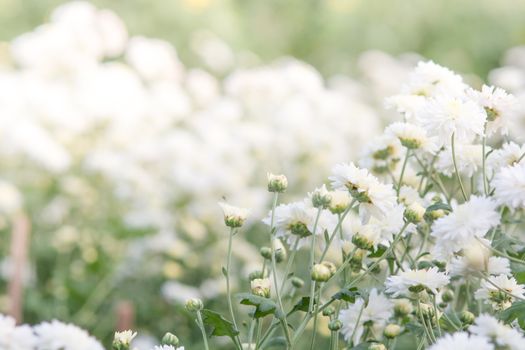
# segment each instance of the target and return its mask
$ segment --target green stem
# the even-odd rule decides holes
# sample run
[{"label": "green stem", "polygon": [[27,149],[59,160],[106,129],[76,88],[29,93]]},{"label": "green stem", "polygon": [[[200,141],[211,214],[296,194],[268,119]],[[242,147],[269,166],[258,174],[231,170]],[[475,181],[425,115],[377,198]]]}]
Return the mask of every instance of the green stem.
[{"label": "green stem", "polygon": [[[315,304],[314,316],[313,331],[312,340],[310,346],[310,350],[313,350],[316,339],[317,329],[317,323],[318,315],[319,303],[318,300]],[[322,289],[322,285],[321,283],[320,289]],[[320,297],[319,295],[318,298]]]},{"label": "green stem", "polygon": [[433,293],[432,297],[434,309],[436,323],[438,331],[439,336],[441,337],[442,335],[442,333],[439,321],[438,313],[439,311],[436,304],[436,297]]},{"label": "green stem", "polygon": [[342,223],[350,211],[353,206],[356,202],[355,198],[352,201],[339,218],[338,222],[332,233],[328,242],[325,248],[322,253],[319,261],[323,261],[327,253],[329,248],[333,241],[337,233],[342,227]]},{"label": "green stem", "polygon": [[197,313],[197,322],[202,334],[203,339],[205,348],[205,350],[209,350],[209,349],[206,332],[205,331],[204,325],[201,314],[200,310],[198,310]]},{"label": "green stem", "polygon": [[233,324],[236,330],[238,330],[238,329],[233,309],[232,298],[231,294],[230,277],[231,258],[232,252],[232,244],[234,233],[234,228],[231,228],[229,237],[228,246],[227,258],[226,277],[227,296],[230,315],[232,319]]},{"label": "green stem", "polygon": [[281,293],[283,292],[286,281],[287,281],[288,275],[294,260],[298,249],[298,245],[301,237],[297,237],[292,248],[292,251],[289,259],[286,266],[283,280],[281,284],[280,289]]},{"label": "green stem", "polygon": [[486,138],[485,134],[486,130],[486,125],[485,123],[485,128],[484,135],[482,141],[482,163],[483,181],[484,195],[487,196],[489,192],[486,171]]},{"label": "green stem", "polygon": [[[310,260],[309,262],[310,272],[312,272],[315,262],[315,253],[316,233],[317,227],[320,216],[322,211],[322,207],[319,207],[317,213],[313,229],[310,250]],[[311,313],[313,309],[313,304],[314,302],[313,297],[315,290],[315,283],[313,280],[311,284],[310,299],[308,312]]]},{"label": "green stem", "polygon": [[407,149],[401,172],[399,179],[398,185],[396,191],[398,197],[399,197],[400,189],[402,185],[402,182],[404,175],[406,167],[410,154],[410,148],[407,148]]},{"label": "green stem", "polygon": [[469,201],[468,200],[462,181],[461,177],[458,171],[456,159],[455,150],[455,133],[453,133],[451,137],[451,146],[452,158],[455,171],[456,175],[457,178],[460,186],[461,192],[465,201]]}]

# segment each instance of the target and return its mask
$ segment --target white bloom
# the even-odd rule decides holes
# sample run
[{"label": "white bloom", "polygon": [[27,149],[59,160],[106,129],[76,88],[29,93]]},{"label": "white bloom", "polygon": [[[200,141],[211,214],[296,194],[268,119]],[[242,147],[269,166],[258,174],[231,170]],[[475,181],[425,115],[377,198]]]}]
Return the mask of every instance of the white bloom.
[{"label": "white bloom", "polygon": [[[455,143],[455,151],[456,163],[458,168],[458,172],[468,177],[472,177],[482,166],[482,145],[478,144],[459,144]],[[436,169],[437,170],[447,176],[452,176],[455,172],[452,154],[452,150],[450,146],[448,146],[439,154],[438,159],[435,165]],[[490,147],[486,146],[485,152],[490,151]]]},{"label": "white bloom", "polygon": [[459,350],[495,350],[494,346],[492,345],[486,337],[475,335],[470,335],[466,332],[457,332],[452,334],[447,334],[441,338],[437,339],[437,342],[431,346],[428,350],[452,350],[450,349]]},{"label": "white bloom", "polygon": [[480,287],[475,293],[475,299],[482,300],[487,303],[491,303],[494,308],[499,310],[508,308],[516,297],[523,298],[525,293],[525,287],[517,283],[517,282],[513,277],[509,277],[505,275],[489,276],[490,281],[482,280]]},{"label": "white bloom", "polygon": [[483,314],[476,318],[475,323],[469,327],[469,331],[474,334],[488,338],[499,347],[509,350],[519,350],[523,349],[523,344],[525,344],[525,339],[519,331],[503,324],[493,317],[487,314]]},{"label": "white bloom", "polygon": [[466,86],[463,82],[461,77],[450,70],[431,61],[425,62],[421,61],[410,75],[408,84],[403,87],[403,92],[407,94],[429,97],[445,93],[452,95],[456,95],[461,94],[465,90]]},{"label": "white bloom", "polygon": [[525,161],[521,161],[520,163],[502,168],[496,175],[492,183],[495,188],[495,197],[498,203],[506,205],[513,209],[516,209],[525,207]]},{"label": "white bloom", "polygon": [[329,208],[332,213],[342,213],[347,209],[351,202],[351,198],[350,194],[346,191],[336,190],[338,191],[331,191],[329,192],[330,200]]},{"label": "white bloom", "polygon": [[162,345],[158,346],[155,346],[153,350],[184,350],[184,347],[178,347],[176,348],[172,345]]},{"label": "white bloom", "polygon": [[[355,303],[350,305],[347,309],[342,309],[339,315],[339,319],[342,324],[341,332],[344,338],[348,342],[353,341],[354,343],[360,339],[363,334],[365,322],[371,323],[370,329],[376,338],[380,338],[383,330],[388,320],[393,315],[393,305],[391,301],[382,294],[378,293],[376,289],[372,289],[368,301],[365,307],[365,301],[361,298],[357,299]],[[355,336],[352,338],[352,333]]]},{"label": "white bloom", "polygon": [[448,284],[449,278],[445,273],[439,272],[437,267],[433,267],[428,269],[414,270],[408,270],[400,272],[398,276],[389,276],[385,284],[386,288],[386,292],[391,294],[395,297],[402,295],[408,296],[413,292],[419,292],[426,288],[436,294],[437,294],[437,290]]},{"label": "white bloom", "polygon": [[271,284],[270,279],[266,278],[265,278],[260,279],[258,278],[253,280],[250,283],[251,292],[256,295],[267,298],[270,297],[271,288]]},{"label": "white bloom", "polygon": [[114,337],[114,342],[125,345],[130,345],[132,340],[136,337],[137,333],[130,330],[125,330],[127,331],[115,332]]},{"label": "white bloom", "polygon": [[435,139],[428,136],[425,129],[415,124],[407,123],[396,122],[389,125],[385,130],[385,134],[388,134],[397,137],[400,141],[402,145],[408,148],[418,150],[422,150],[426,152],[433,153],[437,150],[437,146],[435,143]]},{"label": "white bloom", "polygon": [[507,166],[511,166],[515,165],[523,154],[525,154],[525,145],[519,145],[513,142],[507,142],[502,145],[501,148],[495,150],[489,154],[486,160],[486,164],[487,170],[490,174],[494,174],[502,168]]},{"label": "white bloom", "polygon": [[238,227],[242,226],[246,219],[249,213],[248,209],[236,207],[223,202],[218,202],[219,206],[221,207],[223,211],[225,224],[229,227]]},{"label": "white bloom", "polygon": [[471,90],[468,91],[469,96],[485,109],[487,116],[487,135],[489,136],[498,131],[505,135],[509,134],[509,130],[515,125],[515,119],[519,116],[518,111],[518,103],[517,99],[500,88],[495,88],[494,86],[490,86],[483,85],[481,91]]},{"label": "white bloom", "polygon": [[462,256],[453,258],[450,262],[449,268],[452,276],[467,276],[475,272],[484,272],[490,275],[510,274],[510,263],[508,259],[500,257],[491,256],[491,251],[485,246],[490,246],[490,242],[484,239],[480,239],[485,243],[483,244],[476,239],[474,239],[467,244],[466,245],[462,252]]},{"label": "white bloom", "polygon": [[353,197],[360,203],[359,210],[363,221],[368,221],[369,217],[373,216],[379,219],[383,219],[396,204],[396,197],[392,185],[382,183],[365,169],[361,169],[352,164],[339,164],[334,167],[332,171],[333,176],[330,176],[332,187],[338,190],[348,190]]},{"label": "white bloom", "polygon": [[32,330],[29,326],[25,325],[20,326],[16,326],[15,320],[11,317],[0,314],[0,349],[5,350],[33,350],[36,344],[36,340]]},{"label": "white bloom", "polygon": [[386,98],[385,103],[387,108],[394,108],[398,112],[403,114],[406,121],[414,121],[416,116],[420,110],[425,105],[426,101],[426,97],[419,95],[406,95],[401,94]]},{"label": "white bloom", "polygon": [[403,156],[403,152],[402,146],[398,138],[391,135],[384,134],[374,138],[369,142],[366,145],[359,160],[359,166],[369,169],[374,174],[378,176],[389,176],[389,171],[392,171],[400,161]]},{"label": "white bloom", "polygon": [[483,135],[486,113],[478,104],[471,100],[458,97],[452,97],[448,95],[441,95],[431,99],[418,115],[418,121],[427,131],[430,136],[439,136],[436,140],[438,146],[451,145],[451,137],[454,133],[456,143],[468,143],[472,141],[476,135]]},{"label": "white bloom", "polygon": [[92,337],[85,331],[72,324],[66,324],[56,320],[49,322],[45,322],[35,326],[34,330],[38,340],[36,350],[103,350],[102,345],[93,337]]},{"label": "white bloom", "polygon": [[475,237],[482,237],[492,228],[498,225],[500,221],[500,216],[496,209],[497,205],[492,199],[483,197],[471,196],[470,200],[460,205],[453,204],[453,212],[445,216],[434,221],[431,230],[431,235],[436,238],[436,244],[432,252],[435,257],[442,259],[448,259],[452,253],[458,252],[460,250]]}]

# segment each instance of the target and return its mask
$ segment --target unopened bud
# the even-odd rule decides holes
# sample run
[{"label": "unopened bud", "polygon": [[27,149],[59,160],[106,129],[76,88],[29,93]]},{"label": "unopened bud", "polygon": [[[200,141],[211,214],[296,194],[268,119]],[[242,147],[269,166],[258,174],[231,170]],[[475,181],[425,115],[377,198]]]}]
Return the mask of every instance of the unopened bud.
[{"label": "unopened bud", "polygon": [[197,298],[191,298],[186,301],[185,306],[186,310],[193,312],[199,311],[203,309],[203,301]]},{"label": "unopened bud", "polygon": [[331,306],[329,306],[325,308],[322,313],[323,315],[323,316],[327,317],[333,315],[335,313],[335,309]]},{"label": "unopened bud", "polygon": [[329,322],[328,327],[330,331],[334,332],[339,331],[342,327],[342,322],[339,320],[333,320]]},{"label": "unopened bud", "polygon": [[407,207],[404,212],[404,216],[407,222],[417,224],[423,220],[425,213],[425,208],[420,205],[419,203],[415,202],[414,202]]},{"label": "unopened bud", "polygon": [[474,324],[475,316],[473,313],[466,310],[460,313],[460,320],[463,324],[468,325]]},{"label": "unopened bud", "polygon": [[243,208],[235,207],[223,202],[218,202],[223,211],[225,225],[232,228],[237,228],[242,226],[246,220],[248,215],[248,210]]},{"label": "unopened bud", "polygon": [[332,274],[332,273],[329,267],[324,264],[320,263],[322,264],[315,264],[312,269],[311,273],[311,277],[313,281],[320,282],[326,282],[331,278]]},{"label": "unopened bud", "polygon": [[292,285],[296,288],[299,289],[303,287],[304,286],[304,282],[301,278],[297,277],[292,277],[291,280]]},{"label": "unopened bud", "polygon": [[400,334],[401,330],[401,328],[399,325],[395,324],[389,324],[385,327],[384,332],[385,338],[392,339],[396,337]]},{"label": "unopened bud", "polygon": [[279,263],[286,259],[287,255],[287,251],[282,242],[280,239],[274,239],[272,242],[273,250],[274,248],[276,262]]},{"label": "unopened bud", "polygon": [[319,188],[315,189],[312,193],[308,194],[310,195],[313,207],[325,209],[329,207],[331,201],[331,197],[329,192],[324,184]]},{"label": "unopened bud", "polygon": [[250,281],[252,281],[256,279],[260,279],[265,278],[267,274],[265,272],[258,270],[250,273],[248,277]]},{"label": "unopened bud", "polygon": [[403,317],[412,313],[413,311],[413,306],[411,302],[407,299],[396,299],[394,303],[394,311],[397,317]]},{"label": "unopened bud", "polygon": [[178,337],[173,334],[169,332],[167,332],[163,337],[161,342],[163,343],[161,344],[167,345],[178,346],[179,342],[179,341]]},{"label": "unopened bud", "polygon": [[262,297],[267,298],[271,297],[270,296],[270,292],[271,284],[269,279],[268,278],[264,278],[262,279],[255,279],[251,281],[250,285],[252,294]]},{"label": "unopened bud", "polygon": [[272,249],[269,247],[261,247],[260,249],[260,253],[262,257],[268,260],[271,260],[272,256]]},{"label": "unopened bud", "polygon": [[329,210],[334,214],[341,214],[347,209],[351,202],[351,198],[348,192],[346,191],[333,191],[331,192],[330,193],[330,197]]},{"label": "unopened bud", "polygon": [[454,293],[450,290],[445,290],[442,294],[442,301],[446,303],[449,303],[454,300]]},{"label": "unopened bud", "polygon": [[268,191],[271,192],[276,192],[280,193],[285,192],[288,186],[288,182],[286,176],[284,175],[277,175],[269,173],[267,173],[268,187]]}]

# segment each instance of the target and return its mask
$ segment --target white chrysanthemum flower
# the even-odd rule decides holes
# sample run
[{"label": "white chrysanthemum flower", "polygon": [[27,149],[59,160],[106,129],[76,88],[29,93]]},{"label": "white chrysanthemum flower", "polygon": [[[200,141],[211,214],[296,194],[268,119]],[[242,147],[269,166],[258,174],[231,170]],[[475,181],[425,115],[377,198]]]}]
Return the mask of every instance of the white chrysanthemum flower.
[{"label": "white chrysanthemum flower", "polygon": [[396,122],[389,125],[385,130],[385,134],[391,135],[397,137],[403,146],[410,149],[416,150],[420,150],[434,154],[437,150],[437,146],[435,142],[435,138],[432,138],[427,135],[427,131],[423,128],[417,125],[409,123]]},{"label": "white chrysanthemum flower", "polygon": [[505,135],[509,134],[509,130],[515,125],[515,119],[519,116],[518,109],[518,101],[513,95],[509,94],[502,89],[490,86],[483,85],[481,91],[471,90],[473,89],[468,90],[468,95],[472,98],[485,109],[487,116],[487,125],[486,129],[488,137],[498,131]]},{"label": "white chrysanthemum flower", "polygon": [[49,322],[45,322],[35,326],[34,331],[37,337],[37,345],[36,350],[104,350],[101,344],[93,337],[88,334],[85,330],[81,329],[74,325],[70,324],[66,324],[56,320]]},{"label": "white chrysanthemum flower", "polygon": [[378,293],[376,289],[372,289],[368,301],[365,307],[365,301],[361,298],[357,299],[355,303],[350,305],[349,307],[340,311],[339,318],[342,324],[341,332],[346,342],[354,341],[354,345],[361,337],[364,331],[364,324],[370,325],[370,329],[374,337],[377,339],[381,338],[382,332],[388,320],[393,315],[393,303],[386,297],[382,294]]},{"label": "white chrysanthemum flower", "polygon": [[474,334],[488,338],[496,345],[498,349],[500,348],[508,350],[522,350],[525,343],[525,339],[521,333],[515,329],[505,325],[492,316],[486,314],[482,314],[476,318],[474,324],[469,327],[469,331]]},{"label": "white chrysanthemum flower", "polygon": [[336,191],[330,191],[329,193],[330,199],[329,210],[335,214],[339,213],[340,214],[344,212],[348,207],[351,203],[352,199],[349,193],[345,189],[345,191],[338,190]]},{"label": "white chrysanthemum flower", "polygon": [[26,325],[16,326],[15,320],[11,317],[0,314],[0,349],[5,350],[33,350],[36,344],[36,339],[30,327]]},{"label": "white chrysanthemum flower", "polygon": [[408,206],[414,203],[421,204],[419,205],[426,206],[427,203],[421,198],[418,191],[414,188],[410,186],[403,185],[400,189],[398,198],[399,202],[406,206]]},{"label": "white chrysanthemum flower", "polygon": [[487,338],[482,336],[476,335],[470,335],[466,332],[458,332],[451,334],[447,334],[441,338],[437,339],[436,343],[431,346],[428,350],[474,350],[472,349],[481,350],[495,350],[494,346],[491,344]]},{"label": "white chrysanthemum flower", "polygon": [[387,98],[385,101],[386,108],[392,108],[403,115],[406,121],[414,121],[417,114],[424,106],[426,102],[426,97],[419,95],[409,95],[401,94],[399,95],[395,95]]},{"label": "white chrysanthemum flower", "polygon": [[[380,233],[382,239],[381,243],[385,245],[393,240],[393,235],[399,233],[404,224],[403,216],[404,214],[404,209],[403,205],[398,204],[390,211],[386,217],[380,220],[372,217],[368,224],[374,225]],[[409,225],[405,230],[405,232],[411,232],[412,227],[410,227],[414,225]]]},{"label": "white chrysanthemum flower", "polygon": [[465,90],[467,86],[463,82],[462,77],[454,73],[454,72],[431,61],[426,62],[419,62],[417,66],[410,75],[408,84],[403,87],[403,93],[412,95],[416,95],[430,97],[441,94],[446,93],[452,96],[462,94]]},{"label": "white chrysanthemum flower", "polygon": [[224,215],[224,219],[226,226],[231,227],[241,227],[246,220],[249,213],[248,209],[236,207],[228,204],[224,202],[220,202],[218,203],[222,210]]},{"label": "white chrysanthemum flower", "polygon": [[500,221],[500,216],[497,210],[497,204],[492,199],[484,197],[471,196],[470,200],[460,205],[452,204],[453,211],[448,215],[438,219],[432,224],[431,235],[436,238],[436,244],[432,252],[435,257],[446,260],[449,259],[451,254],[459,251],[475,237],[482,237],[492,228],[498,225]]},{"label": "white chrysanthemum flower", "polygon": [[377,226],[370,224],[361,224],[359,221],[355,220],[352,229],[352,242],[357,246],[362,249],[377,249],[378,244],[382,242],[381,232]]},{"label": "white chrysanthemum flower", "polygon": [[[317,209],[312,207],[310,201],[300,201],[287,204],[282,204],[276,207],[274,218],[274,225],[276,229],[276,236],[286,241],[290,246],[294,245],[297,239],[300,239],[298,247],[301,247],[308,242],[312,235],[315,223],[315,219],[317,214]],[[319,219],[316,230],[316,234],[320,236],[326,229],[330,232],[335,228],[337,218],[327,211],[323,211]],[[266,225],[271,225],[271,210],[267,217],[262,220]]]},{"label": "white chrysanthemum flower", "polygon": [[467,276],[476,272],[483,272],[491,275],[510,274],[510,263],[508,259],[500,257],[491,256],[491,251],[486,247],[490,245],[490,241],[483,239],[479,239],[484,242],[483,244],[476,239],[474,239],[466,245],[462,252],[462,256],[456,257],[451,260],[448,267],[452,276]]},{"label": "white chrysanthemum flower", "polygon": [[184,347],[178,347],[176,348],[172,345],[162,345],[158,346],[155,346],[153,350],[184,350]]},{"label": "white chrysanthemum flower", "polygon": [[[482,166],[482,145],[476,144],[455,144],[455,154],[457,167],[459,173],[468,177],[472,177]],[[444,151],[439,154],[438,159],[435,165],[436,170],[445,175],[451,177],[455,172],[451,147],[447,146]],[[486,152],[490,151],[488,145],[485,150]]]},{"label": "white chrysanthemum flower", "polygon": [[403,156],[403,151],[402,146],[398,138],[391,135],[387,135],[383,134],[383,135],[373,138],[371,142],[367,143],[361,155],[358,163],[360,167],[367,168],[375,175],[387,178],[390,177],[389,172],[393,171]]},{"label": "white chrysanthemum flower", "polygon": [[495,188],[495,197],[498,203],[506,205],[513,209],[525,207],[525,161],[522,161],[514,165],[502,168],[499,172],[497,172],[492,183]]},{"label": "white chrysanthemum flower", "polygon": [[385,284],[387,293],[391,294],[395,297],[403,295],[408,296],[412,293],[417,293],[425,289],[429,290],[435,294],[437,294],[437,290],[448,284],[450,278],[444,273],[440,272],[436,266],[428,269],[412,270],[401,271],[398,275],[388,277],[388,278]]},{"label": "white chrysanthemum flower", "polygon": [[525,286],[518,284],[515,278],[504,275],[490,276],[488,281],[482,279],[480,287],[475,293],[475,298],[491,304],[495,309],[500,310],[508,308],[516,298],[523,298],[525,293]]},{"label": "white chrysanthemum flower", "polygon": [[115,332],[114,337],[114,343],[116,343],[128,346],[130,345],[132,340],[136,337],[137,333],[130,330],[125,330],[127,331]]},{"label": "white chrysanthemum flower", "polygon": [[525,145],[519,145],[513,142],[509,142],[503,144],[500,149],[496,149],[487,156],[486,163],[486,167],[489,174],[494,174],[502,168],[508,166],[512,166],[517,163],[521,156],[525,154]]},{"label": "white chrysanthemum flower", "polygon": [[342,190],[348,190],[353,197],[360,203],[359,210],[363,221],[368,221],[369,217],[373,216],[379,219],[383,219],[389,211],[393,209],[397,202],[394,190],[390,184],[382,184],[377,178],[372,175],[365,169],[361,169],[352,164],[339,164],[334,167],[332,172],[333,174],[330,178],[333,189]]},{"label": "white chrysanthemum flower", "polygon": [[476,135],[483,135],[486,118],[486,113],[478,104],[473,101],[459,97],[452,97],[448,95],[441,95],[431,99],[418,115],[418,121],[427,131],[430,136],[439,136],[436,140],[438,146],[451,145],[451,137],[454,133],[456,143],[470,143]]}]

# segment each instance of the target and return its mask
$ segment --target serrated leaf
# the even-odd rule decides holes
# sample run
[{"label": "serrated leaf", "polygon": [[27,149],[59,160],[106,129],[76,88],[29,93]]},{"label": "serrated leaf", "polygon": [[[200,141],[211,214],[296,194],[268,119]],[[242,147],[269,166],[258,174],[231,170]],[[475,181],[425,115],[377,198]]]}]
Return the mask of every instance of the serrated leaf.
[{"label": "serrated leaf", "polygon": [[521,328],[525,330],[525,301],[518,301],[513,303],[510,307],[505,310],[501,312],[499,316],[501,320],[507,323],[517,320]]},{"label": "serrated leaf", "polygon": [[[294,306],[290,312],[287,314],[289,315],[297,311],[299,311],[308,312],[310,300],[310,297],[302,297]],[[315,301],[314,304],[315,306]]]},{"label": "serrated leaf", "polygon": [[354,287],[349,289],[344,289],[340,291],[332,296],[332,299],[337,300],[342,300],[351,303],[355,303],[355,301],[356,297],[360,295],[360,294],[357,289],[357,288]]},{"label": "serrated leaf", "polygon": [[254,306],[256,307],[254,315],[256,318],[260,318],[275,313],[277,317],[282,316],[282,314],[277,314],[277,304],[273,300],[255,295],[248,293],[243,293],[236,295],[240,300],[240,304]]},{"label": "serrated leaf", "polygon": [[387,249],[387,247],[382,245],[379,245],[377,249],[375,251],[368,255],[369,258],[381,257],[385,252]]},{"label": "serrated leaf", "polygon": [[212,330],[210,336],[228,336],[233,340],[239,333],[239,331],[235,329],[234,325],[219,314],[211,310],[203,309],[201,312],[204,324],[210,327]]}]

